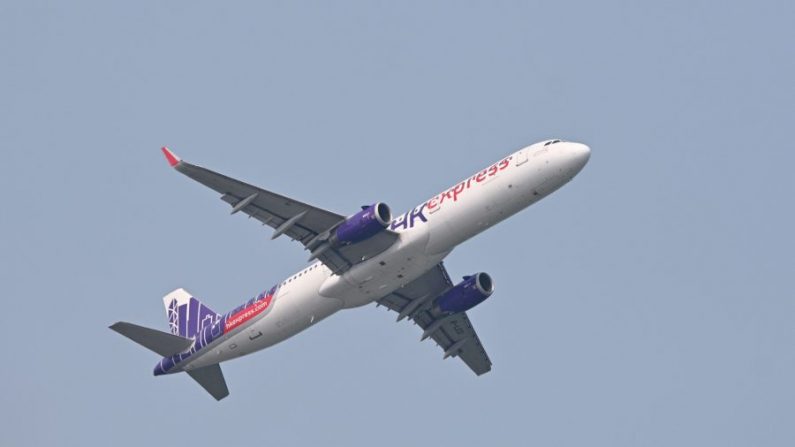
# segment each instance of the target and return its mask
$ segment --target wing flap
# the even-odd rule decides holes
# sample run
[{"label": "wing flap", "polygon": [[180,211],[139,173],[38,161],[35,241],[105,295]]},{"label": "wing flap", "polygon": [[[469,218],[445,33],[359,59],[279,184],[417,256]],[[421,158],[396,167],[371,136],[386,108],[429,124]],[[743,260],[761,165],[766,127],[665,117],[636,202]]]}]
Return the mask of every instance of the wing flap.
[{"label": "wing flap", "polygon": [[[431,337],[445,352],[444,357],[459,357],[477,375],[481,375],[491,370],[491,362],[466,313],[460,313],[452,316],[444,321],[438,329],[434,331]],[[416,320],[419,326],[425,329],[431,326],[435,321],[428,312],[423,312]]]},{"label": "wing flap", "polygon": [[[307,215],[296,228],[302,228],[307,232],[318,234],[332,227],[343,220],[342,216],[272,192],[226,176],[202,167],[191,164],[182,160],[174,167],[177,171],[202,184],[222,194],[222,199],[234,207],[244,201],[249,202],[242,205],[239,210],[275,229],[287,220],[300,213],[306,211]],[[302,239],[299,235],[293,239]]]},{"label": "wing flap", "polygon": [[[306,245],[312,238],[345,219],[341,215],[336,219],[312,211],[312,206],[297,202],[284,202],[280,210],[280,214],[274,211],[274,207],[267,203],[265,198],[259,199],[262,190],[256,193],[256,197],[248,203],[239,208],[236,207],[248,199],[227,193],[220,198],[233,207],[233,211],[236,209],[258,220],[263,224],[276,230],[291,219],[304,213],[299,220],[295,222],[283,233],[291,239],[299,241]],[[322,226],[330,222],[326,228]]]}]

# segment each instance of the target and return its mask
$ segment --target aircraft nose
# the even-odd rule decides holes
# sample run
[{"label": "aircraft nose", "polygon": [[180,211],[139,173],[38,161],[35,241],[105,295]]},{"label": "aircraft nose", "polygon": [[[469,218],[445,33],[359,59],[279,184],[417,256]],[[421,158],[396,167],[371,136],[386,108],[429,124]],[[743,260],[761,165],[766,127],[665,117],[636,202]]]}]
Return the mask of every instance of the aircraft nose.
[{"label": "aircraft nose", "polygon": [[591,152],[590,148],[586,145],[581,143],[568,143],[568,150],[574,163],[576,171],[581,170],[587,163],[590,157]]}]

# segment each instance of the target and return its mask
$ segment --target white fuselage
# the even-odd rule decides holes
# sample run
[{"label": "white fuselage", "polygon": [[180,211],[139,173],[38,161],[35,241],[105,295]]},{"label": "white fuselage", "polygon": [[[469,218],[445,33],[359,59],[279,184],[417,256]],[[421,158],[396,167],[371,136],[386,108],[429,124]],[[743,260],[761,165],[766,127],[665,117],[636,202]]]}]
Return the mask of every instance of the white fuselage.
[{"label": "white fuselage", "polygon": [[554,140],[528,146],[500,160],[393,220],[389,228],[399,233],[398,241],[387,250],[354,266],[342,275],[335,275],[319,261],[281,282],[273,299],[273,309],[214,341],[184,363],[181,370],[190,370],[221,362],[260,350],[280,342],[304,330],[341,309],[357,307],[372,303],[414,280],[441,261],[459,244],[545,197],[572,179],[587,162],[590,151],[586,145]]}]

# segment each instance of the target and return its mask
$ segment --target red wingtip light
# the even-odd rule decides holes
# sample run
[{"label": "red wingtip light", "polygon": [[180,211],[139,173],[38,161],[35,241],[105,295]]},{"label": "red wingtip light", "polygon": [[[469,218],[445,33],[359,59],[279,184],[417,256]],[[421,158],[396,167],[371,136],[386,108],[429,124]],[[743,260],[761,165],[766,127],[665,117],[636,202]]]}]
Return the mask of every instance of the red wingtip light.
[{"label": "red wingtip light", "polygon": [[162,147],[162,151],[171,167],[174,167],[182,160],[178,157],[173,153],[166,147]]}]

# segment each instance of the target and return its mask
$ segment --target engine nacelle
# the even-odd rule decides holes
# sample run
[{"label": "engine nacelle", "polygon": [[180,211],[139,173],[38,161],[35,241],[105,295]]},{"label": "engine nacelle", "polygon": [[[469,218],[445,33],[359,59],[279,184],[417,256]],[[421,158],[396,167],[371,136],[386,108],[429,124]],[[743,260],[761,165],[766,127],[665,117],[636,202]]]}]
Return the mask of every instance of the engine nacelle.
[{"label": "engine nacelle", "polygon": [[494,285],[492,279],[488,274],[482,272],[469,276],[465,276],[464,280],[440,296],[435,300],[434,307],[440,311],[446,313],[464,312],[474,307],[482,302],[492,294],[494,290]]},{"label": "engine nacelle", "polygon": [[336,228],[332,237],[332,245],[346,245],[363,241],[372,237],[386,228],[392,220],[391,210],[386,204],[379,202],[370,206],[362,207],[362,210],[347,219]]}]

